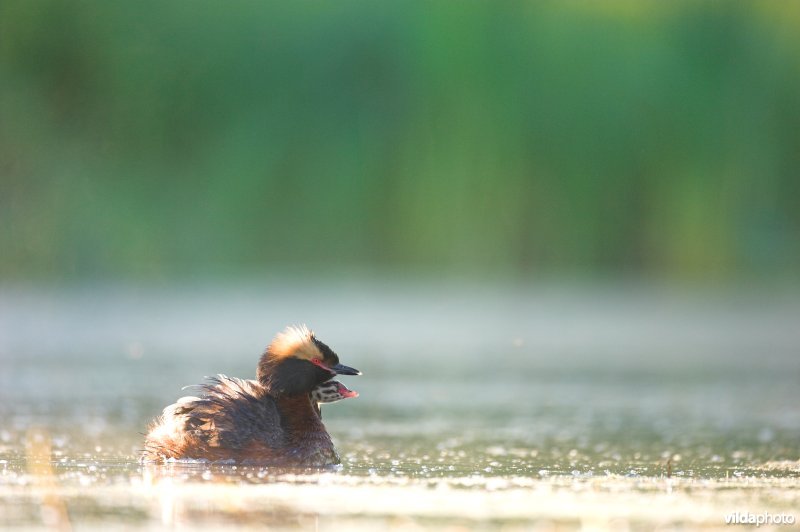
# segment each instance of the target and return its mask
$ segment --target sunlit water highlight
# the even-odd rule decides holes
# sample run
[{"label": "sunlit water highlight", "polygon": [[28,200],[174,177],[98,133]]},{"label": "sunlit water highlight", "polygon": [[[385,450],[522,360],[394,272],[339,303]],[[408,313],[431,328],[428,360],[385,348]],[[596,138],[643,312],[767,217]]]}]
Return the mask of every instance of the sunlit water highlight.
[{"label": "sunlit water highlight", "polygon": [[[679,295],[662,290],[634,291],[451,287],[307,286],[251,286],[171,289],[97,288],[51,291],[16,288],[0,291],[0,420],[0,527],[65,526],[105,529],[110,525],[156,528],[183,525],[200,528],[270,525],[278,527],[371,529],[377,526],[457,526],[516,529],[565,527],[648,528],[658,525],[721,528],[729,511],[792,512],[800,519],[800,443],[800,305],[790,296]],[[342,379],[362,396],[323,408],[323,418],[343,459],[338,471],[280,471],[226,464],[172,463],[162,466],[141,466],[137,460],[147,422],[181,393],[181,387],[218,372],[252,378],[258,354],[272,334],[288,323],[308,322],[345,362],[365,371],[365,376]]]}]

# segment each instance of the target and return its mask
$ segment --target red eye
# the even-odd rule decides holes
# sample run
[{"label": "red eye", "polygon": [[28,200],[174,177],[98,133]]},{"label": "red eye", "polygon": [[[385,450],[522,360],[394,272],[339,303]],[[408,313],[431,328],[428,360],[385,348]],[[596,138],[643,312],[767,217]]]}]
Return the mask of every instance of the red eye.
[{"label": "red eye", "polygon": [[329,372],[334,375],[337,374],[333,370],[326,365],[321,359],[317,358],[312,358],[310,361],[315,365]]}]

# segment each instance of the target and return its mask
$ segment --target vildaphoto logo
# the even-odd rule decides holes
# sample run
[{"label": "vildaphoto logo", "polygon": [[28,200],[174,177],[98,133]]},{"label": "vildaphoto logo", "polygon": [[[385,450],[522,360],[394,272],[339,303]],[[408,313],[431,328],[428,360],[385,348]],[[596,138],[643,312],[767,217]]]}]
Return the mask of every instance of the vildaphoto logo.
[{"label": "vildaphoto logo", "polygon": [[777,514],[773,514],[768,512],[758,513],[752,513],[748,511],[736,512],[730,513],[725,516],[725,523],[730,524],[754,525],[758,527],[762,525],[791,525],[795,524],[795,515],[783,513]]}]

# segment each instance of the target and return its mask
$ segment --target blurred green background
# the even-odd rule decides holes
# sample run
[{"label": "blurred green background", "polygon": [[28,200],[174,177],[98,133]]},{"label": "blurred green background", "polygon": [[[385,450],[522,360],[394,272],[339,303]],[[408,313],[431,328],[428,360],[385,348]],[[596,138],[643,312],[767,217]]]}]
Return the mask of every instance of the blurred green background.
[{"label": "blurred green background", "polygon": [[258,2],[138,2],[2,0],[0,14],[0,280],[171,279],[192,276],[256,276],[274,272],[404,274],[408,272],[530,279],[560,277],[646,277],[690,280],[796,279],[800,262],[800,4],[784,2],[300,2],[275,8]]}]

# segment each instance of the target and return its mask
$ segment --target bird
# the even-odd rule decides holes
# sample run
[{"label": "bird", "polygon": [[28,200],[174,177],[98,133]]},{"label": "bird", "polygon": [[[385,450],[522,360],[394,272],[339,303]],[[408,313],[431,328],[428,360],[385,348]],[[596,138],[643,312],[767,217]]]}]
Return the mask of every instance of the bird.
[{"label": "bird", "polygon": [[312,390],[310,394],[312,404],[316,403],[317,414],[321,416],[320,405],[332,403],[349,398],[354,398],[359,396],[358,392],[351,390],[337,380],[330,380],[319,385]]},{"label": "bird", "polygon": [[288,467],[326,467],[340,464],[339,456],[321,420],[319,404],[359,395],[331,378],[337,375],[361,375],[360,370],[340,364],[337,354],[305,326],[288,326],[276,335],[259,359],[255,380],[216,375],[199,386],[201,395],[183,397],[167,407],[149,426],[141,459],[143,463],[161,463],[173,459]]}]

